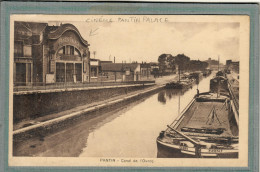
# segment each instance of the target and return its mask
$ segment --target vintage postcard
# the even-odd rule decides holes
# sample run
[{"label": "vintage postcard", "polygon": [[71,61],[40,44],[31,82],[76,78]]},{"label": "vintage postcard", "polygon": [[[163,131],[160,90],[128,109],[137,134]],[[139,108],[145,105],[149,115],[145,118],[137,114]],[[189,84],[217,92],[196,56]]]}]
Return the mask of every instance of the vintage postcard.
[{"label": "vintage postcard", "polygon": [[248,167],[249,95],[249,51],[250,17],[246,15],[63,15],[13,14],[10,18],[10,49],[9,138],[8,165],[13,166],[117,166],[158,167]]}]

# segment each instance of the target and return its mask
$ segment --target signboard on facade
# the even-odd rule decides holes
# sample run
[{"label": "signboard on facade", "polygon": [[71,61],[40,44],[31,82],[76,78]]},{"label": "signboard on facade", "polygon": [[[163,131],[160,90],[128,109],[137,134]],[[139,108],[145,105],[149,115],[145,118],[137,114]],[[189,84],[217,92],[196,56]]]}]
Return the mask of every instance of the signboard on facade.
[{"label": "signboard on facade", "polygon": [[46,74],[46,83],[55,83],[55,75],[53,74]]},{"label": "signboard on facade", "polygon": [[127,70],[126,71],[126,75],[130,75],[130,69],[129,69]]},{"label": "signboard on facade", "polygon": [[70,43],[70,44],[79,45],[79,42],[75,39],[72,37],[62,37],[58,40],[59,44]]},{"label": "signboard on facade", "polygon": [[98,61],[90,61],[90,65],[93,66],[98,66]]}]

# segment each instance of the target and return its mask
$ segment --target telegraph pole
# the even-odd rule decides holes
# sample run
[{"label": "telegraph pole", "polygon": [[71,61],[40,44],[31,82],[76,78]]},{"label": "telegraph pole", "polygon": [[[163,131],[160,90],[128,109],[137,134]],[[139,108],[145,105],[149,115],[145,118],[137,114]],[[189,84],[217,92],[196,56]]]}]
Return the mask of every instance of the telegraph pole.
[{"label": "telegraph pole", "polygon": [[219,54],[218,57],[218,72],[219,70],[219,62],[220,64],[219,59]]}]

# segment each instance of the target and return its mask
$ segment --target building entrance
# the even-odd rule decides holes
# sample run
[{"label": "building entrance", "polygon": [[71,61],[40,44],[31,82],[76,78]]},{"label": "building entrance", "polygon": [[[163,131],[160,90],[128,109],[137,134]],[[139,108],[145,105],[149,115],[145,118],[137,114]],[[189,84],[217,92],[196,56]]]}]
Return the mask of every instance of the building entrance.
[{"label": "building entrance", "polygon": [[31,83],[31,63],[15,63],[16,67],[14,68],[16,68],[15,75],[15,85],[23,85],[21,86],[30,85]]},{"label": "building entrance", "polygon": [[76,81],[82,81],[82,64],[80,63],[76,63],[75,65],[75,69]]},{"label": "building entrance", "polygon": [[56,82],[65,82],[65,63],[56,63]]},{"label": "building entrance", "polygon": [[26,85],[26,63],[16,63],[16,84],[19,85]]},{"label": "building entrance", "polygon": [[72,63],[66,63],[66,82],[73,82],[74,67],[74,64]]},{"label": "building entrance", "polygon": [[82,80],[82,64],[80,63],[65,63],[60,62],[56,63],[56,82],[81,82]]}]

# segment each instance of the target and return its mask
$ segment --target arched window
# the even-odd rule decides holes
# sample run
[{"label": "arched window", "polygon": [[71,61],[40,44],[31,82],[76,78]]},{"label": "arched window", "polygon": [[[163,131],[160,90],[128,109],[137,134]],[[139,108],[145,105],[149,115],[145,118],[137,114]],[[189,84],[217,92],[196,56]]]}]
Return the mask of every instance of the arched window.
[{"label": "arched window", "polygon": [[58,50],[58,54],[65,54],[65,46],[63,47]]},{"label": "arched window", "polygon": [[80,51],[76,48],[75,47],[75,52],[74,52],[76,56],[80,56],[81,58],[81,54]]},{"label": "arched window", "polygon": [[81,57],[81,54],[79,50],[75,47],[70,45],[66,45],[66,46],[61,47],[58,51],[57,55],[71,55]]}]

